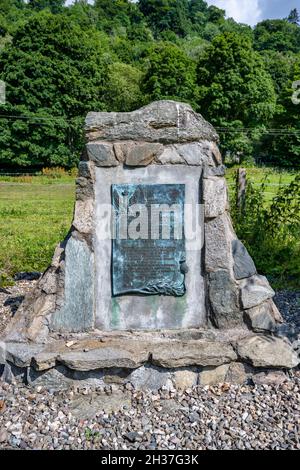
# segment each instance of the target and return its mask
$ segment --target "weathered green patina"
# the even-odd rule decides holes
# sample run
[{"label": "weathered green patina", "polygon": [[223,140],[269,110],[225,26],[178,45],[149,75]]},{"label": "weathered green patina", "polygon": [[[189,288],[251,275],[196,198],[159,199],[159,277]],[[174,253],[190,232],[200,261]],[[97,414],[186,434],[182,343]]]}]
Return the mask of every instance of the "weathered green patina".
[{"label": "weathered green patina", "polygon": [[112,201],[115,214],[115,236],[113,240],[112,255],[112,291],[114,296],[131,293],[132,294],[183,296],[185,292],[185,243],[183,226],[184,216],[185,184],[152,184],[146,185],[124,184],[112,185]]}]

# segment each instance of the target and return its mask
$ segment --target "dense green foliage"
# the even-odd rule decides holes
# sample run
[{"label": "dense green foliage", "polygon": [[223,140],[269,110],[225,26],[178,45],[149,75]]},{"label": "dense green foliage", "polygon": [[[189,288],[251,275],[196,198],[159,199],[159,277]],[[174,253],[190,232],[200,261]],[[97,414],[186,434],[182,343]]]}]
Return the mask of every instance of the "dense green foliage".
[{"label": "dense green foliage", "polygon": [[130,111],[153,100],[169,98],[188,102],[216,126],[220,134],[223,152],[229,162],[259,161],[287,167],[299,167],[300,147],[300,105],[292,104],[293,83],[300,79],[300,31],[298,11],[294,9],[283,19],[261,21],[254,29],[226,18],[224,11],[201,0],[140,0],[136,3],[126,0],[98,0],[92,5],[83,0],[78,0],[72,5],[66,6],[64,0],[0,0],[0,79],[6,82],[6,104],[0,105],[0,168],[58,166],[71,167],[79,160],[82,144],[81,130],[84,117],[88,110]]},{"label": "dense green foliage", "polygon": [[233,203],[231,212],[233,216],[238,236],[244,241],[254,259],[259,272],[268,274],[278,286],[287,285],[299,288],[300,284],[300,176],[299,174],[287,185],[281,185],[270,201],[266,205],[266,191],[269,180],[267,174],[260,184],[255,186],[250,180],[248,184],[245,206],[242,214],[236,209]]}]

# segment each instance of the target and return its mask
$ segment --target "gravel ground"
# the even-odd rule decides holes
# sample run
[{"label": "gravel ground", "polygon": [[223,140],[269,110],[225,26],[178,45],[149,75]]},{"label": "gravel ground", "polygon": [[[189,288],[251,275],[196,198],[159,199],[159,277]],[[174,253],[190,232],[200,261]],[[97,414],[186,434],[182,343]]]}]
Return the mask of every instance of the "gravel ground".
[{"label": "gravel ground", "polygon": [[[300,449],[300,371],[295,371],[283,384],[277,385],[230,386],[226,384],[212,387],[194,387],[186,392],[163,390],[156,392],[137,392],[128,385],[123,389],[116,386],[106,386],[105,388],[74,390],[50,393],[39,388],[34,389],[20,385],[10,385],[0,382],[0,449],[137,449],[195,449]],[[5,291],[0,291],[0,332],[15,311],[25,293],[32,289],[36,282],[22,279]],[[276,302],[286,320],[300,332],[300,292],[280,291],[276,297]]]},{"label": "gravel ground", "polygon": [[[185,449],[198,450],[209,449],[300,449],[299,433],[300,429],[300,375],[297,371],[291,379],[279,386],[230,386],[226,384],[213,387],[196,387],[183,393],[162,390],[158,393],[140,392],[125,389],[122,396],[126,398],[126,403],[120,411],[106,409],[115,407],[118,400],[118,407],[122,406],[122,401],[109,386],[106,394],[98,389],[92,393],[84,389],[82,395],[75,391],[61,392],[54,394],[0,384],[0,448],[43,449],[152,449]],[[87,407],[97,410],[94,416],[86,418]],[[103,405],[107,412],[100,411]]]}]

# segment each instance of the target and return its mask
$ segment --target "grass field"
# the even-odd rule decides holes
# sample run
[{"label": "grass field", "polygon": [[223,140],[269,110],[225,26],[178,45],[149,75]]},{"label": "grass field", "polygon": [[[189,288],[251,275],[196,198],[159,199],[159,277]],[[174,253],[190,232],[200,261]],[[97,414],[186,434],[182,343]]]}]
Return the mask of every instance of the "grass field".
[{"label": "grass field", "polygon": [[43,271],[51,259],[55,245],[65,236],[70,226],[72,218],[75,190],[74,177],[66,181],[55,180],[50,184],[36,180],[31,183],[1,181],[0,177],[0,271],[3,284],[8,283],[15,273],[23,271]]},{"label": "grass field", "polygon": [[[50,262],[56,244],[63,239],[69,229],[72,218],[75,192],[75,177],[62,174],[56,177],[42,176],[24,176],[18,177],[0,176],[0,285],[10,284],[15,273],[25,271],[43,271]],[[281,173],[273,171],[253,168],[247,170],[248,177],[257,184],[268,174],[269,181],[265,196],[267,202],[275,195],[279,184],[288,184],[296,174],[285,172]],[[231,193],[234,187],[235,170],[228,170],[227,177]]]}]

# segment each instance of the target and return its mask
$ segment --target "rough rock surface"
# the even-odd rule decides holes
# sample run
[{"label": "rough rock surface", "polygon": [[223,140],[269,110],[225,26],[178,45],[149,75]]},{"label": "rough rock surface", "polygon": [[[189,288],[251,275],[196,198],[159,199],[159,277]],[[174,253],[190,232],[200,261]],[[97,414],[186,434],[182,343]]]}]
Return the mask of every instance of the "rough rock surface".
[{"label": "rough rock surface", "polygon": [[272,367],[290,369],[298,366],[300,362],[298,355],[292,349],[290,344],[282,339],[278,338],[261,336],[252,336],[254,337],[249,337],[242,340],[237,344],[237,352],[239,357],[249,363],[256,367]]},{"label": "rough rock surface", "polygon": [[240,280],[241,279],[248,278],[256,274],[256,268],[253,261],[244,245],[238,240],[232,240],[232,251],[234,262],[234,267],[233,265],[234,272],[236,279]]},{"label": "rough rock surface", "polygon": [[186,142],[204,140],[213,141],[217,141],[218,137],[212,126],[205,121],[201,115],[195,113],[189,105],[168,100],[155,102],[131,113],[102,113],[90,112],[87,116],[85,126],[88,140],[104,139],[109,141],[128,140],[168,143]]}]

